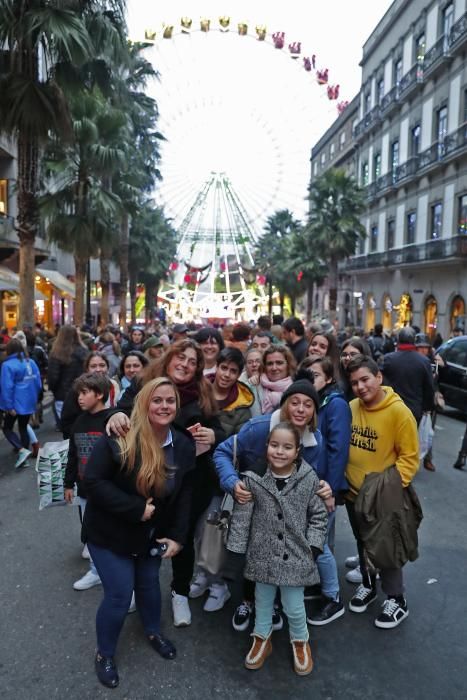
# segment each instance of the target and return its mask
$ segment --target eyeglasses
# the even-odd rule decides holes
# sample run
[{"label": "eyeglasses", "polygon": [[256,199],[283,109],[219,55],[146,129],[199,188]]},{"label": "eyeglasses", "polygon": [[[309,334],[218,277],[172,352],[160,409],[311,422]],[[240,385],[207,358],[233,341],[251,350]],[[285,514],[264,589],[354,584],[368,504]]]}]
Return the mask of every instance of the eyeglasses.
[{"label": "eyeglasses", "polygon": [[345,352],[341,354],[341,358],[346,359],[350,359],[359,355],[361,353],[357,352],[353,352],[345,353]]}]

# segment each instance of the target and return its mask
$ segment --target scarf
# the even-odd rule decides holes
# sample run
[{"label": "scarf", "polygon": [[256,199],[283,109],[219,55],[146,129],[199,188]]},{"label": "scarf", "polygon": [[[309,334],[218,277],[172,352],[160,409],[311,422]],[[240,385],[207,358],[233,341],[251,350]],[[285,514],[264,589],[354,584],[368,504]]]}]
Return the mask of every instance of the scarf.
[{"label": "scarf", "polygon": [[261,374],[260,383],[263,390],[261,400],[261,410],[262,414],[266,414],[270,413],[279,407],[280,400],[284,391],[292,384],[292,378],[288,377],[274,382],[270,381],[265,374]]},{"label": "scarf", "polygon": [[199,395],[198,384],[195,379],[185,384],[180,384],[176,385],[180,398],[180,406],[182,407],[190,403],[199,399]]},{"label": "scarf", "polygon": [[416,351],[416,346],[413,344],[398,344],[397,349],[399,351]]}]

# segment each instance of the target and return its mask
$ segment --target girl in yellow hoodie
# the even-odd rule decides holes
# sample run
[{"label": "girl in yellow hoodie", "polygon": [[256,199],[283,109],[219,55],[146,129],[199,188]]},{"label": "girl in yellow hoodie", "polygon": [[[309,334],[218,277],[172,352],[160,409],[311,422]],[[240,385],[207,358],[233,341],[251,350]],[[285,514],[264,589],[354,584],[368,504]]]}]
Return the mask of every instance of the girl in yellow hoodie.
[{"label": "girl in yellow hoodie", "polygon": [[[352,419],[351,439],[346,476],[350,487],[346,503],[350,523],[357,542],[362,582],[349,604],[349,609],[356,613],[365,612],[369,605],[376,600],[376,572],[369,569],[355,516],[354,502],[367,474],[371,472],[382,472],[393,464],[400,473],[403,487],[408,486],[417,472],[419,464],[418,436],[416,422],[411,412],[393,389],[382,385],[382,375],[376,363],[371,358],[359,356],[350,362],[347,369],[351,386],[356,397],[350,404]],[[380,614],[374,622],[378,628],[388,629],[398,626],[409,614],[404,592],[402,569],[381,569],[382,590],[388,595]]]}]

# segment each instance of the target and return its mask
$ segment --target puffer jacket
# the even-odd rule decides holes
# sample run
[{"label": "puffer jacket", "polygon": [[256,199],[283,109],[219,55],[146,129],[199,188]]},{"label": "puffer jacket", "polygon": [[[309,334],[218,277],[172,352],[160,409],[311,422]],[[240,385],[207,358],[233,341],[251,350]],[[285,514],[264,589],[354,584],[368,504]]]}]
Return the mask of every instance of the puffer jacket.
[{"label": "puffer jacket", "polygon": [[252,392],[248,386],[239,381],[237,382],[238,394],[237,398],[230,404],[219,411],[219,420],[227,438],[238,433],[240,429],[252,416],[251,411],[255,398]]},{"label": "puffer jacket", "polygon": [[32,359],[25,358],[15,353],[7,357],[2,363],[1,368],[0,409],[4,411],[14,410],[19,415],[30,415],[35,412],[39,394],[42,388],[42,383],[38,366]]},{"label": "puffer jacket", "polygon": [[318,426],[323,438],[323,448],[318,455],[317,464],[317,471],[320,477],[328,482],[332,489],[334,495],[349,489],[345,475],[348,459],[351,434],[351,412],[343,393],[334,385],[319,392],[320,408],[318,415]]},{"label": "puffer jacket", "polygon": [[237,554],[246,554],[244,577],[252,581],[279,586],[306,586],[318,583],[319,577],[312,553],[312,548],[323,550],[328,517],[323,501],[316,494],[319,482],[314,469],[303,460],[280,492],[269,468],[263,476],[248,471],[244,478],[247,488],[253,493],[253,500],[243,505],[235,503],[227,541],[227,549]]}]

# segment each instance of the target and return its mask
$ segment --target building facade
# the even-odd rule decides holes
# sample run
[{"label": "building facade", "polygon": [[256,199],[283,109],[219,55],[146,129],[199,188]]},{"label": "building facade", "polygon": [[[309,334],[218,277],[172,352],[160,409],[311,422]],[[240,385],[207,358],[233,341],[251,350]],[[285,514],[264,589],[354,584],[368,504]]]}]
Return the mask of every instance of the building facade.
[{"label": "building facade", "polygon": [[456,326],[466,330],[467,266],[467,0],[395,0],[363,47],[362,78],[357,121],[353,124],[353,157],[356,176],[366,195],[368,208],[363,221],[367,234],[353,257],[342,266],[342,285],[352,302],[352,321],[368,331],[379,321],[388,330],[413,322],[432,337],[438,332],[446,338]]}]

